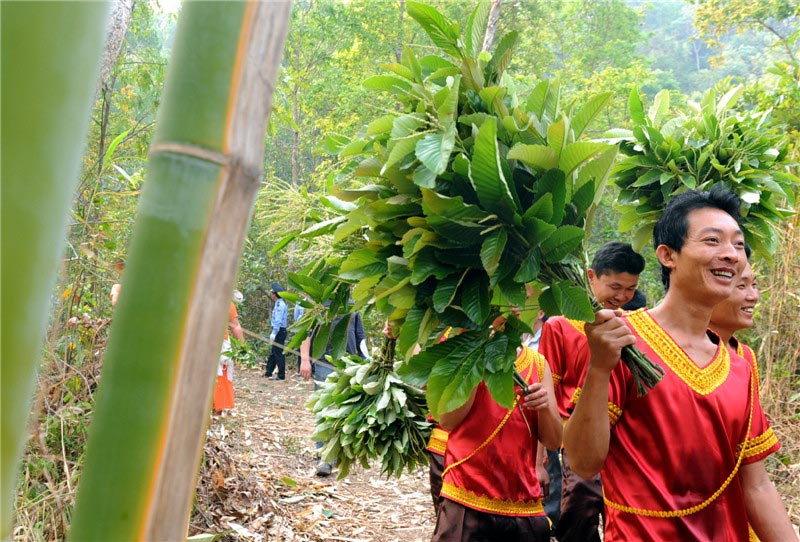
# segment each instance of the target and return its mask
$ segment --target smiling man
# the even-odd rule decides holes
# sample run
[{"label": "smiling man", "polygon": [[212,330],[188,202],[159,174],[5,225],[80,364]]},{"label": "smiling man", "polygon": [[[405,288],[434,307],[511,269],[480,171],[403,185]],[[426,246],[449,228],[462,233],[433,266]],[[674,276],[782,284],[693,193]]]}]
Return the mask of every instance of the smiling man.
[{"label": "smiling man", "polygon": [[[586,373],[590,354],[583,327],[584,322],[555,317],[547,320],[542,329],[539,350],[549,362],[554,379],[557,405],[561,416],[564,420],[568,419],[580,395],[582,382]],[[600,536],[598,530],[600,514],[603,510],[602,489],[599,475],[586,480],[578,476],[570,469],[568,455],[562,452],[562,489],[560,518],[556,526],[555,534],[559,542],[599,542]],[[629,244],[618,242],[609,242],[602,246],[596,253],[587,274],[592,292],[604,308],[617,310],[631,300],[637,288],[639,277],[645,265],[644,259]]]},{"label": "smiling man", "polygon": [[[748,541],[748,518],[761,542],[785,542],[797,540],[779,494],[767,475],[763,460],[780,447],[761,409],[752,366],[739,356],[731,353],[719,336],[707,329],[715,306],[730,298],[746,261],[743,234],[738,222],[740,202],[736,196],[716,186],[710,192],[688,191],[670,200],[654,229],[654,243],[667,293],[658,307],[625,314],[607,309],[598,312],[594,323],[585,326],[591,357],[580,400],[566,426],[564,440],[574,471],[584,476],[602,473],[606,511],[605,542],[635,541],[734,542]],[[637,397],[631,371],[619,362],[622,347],[633,344],[666,371],[661,382],[644,397]]]},{"label": "smiling man", "polygon": [[[756,276],[748,261],[746,261],[744,268],[738,277],[732,294],[725,300],[715,306],[712,312],[710,320],[710,328],[716,332],[733,353],[737,353],[753,364],[755,357],[753,351],[748,347],[739,343],[734,335],[737,331],[753,327],[753,319],[754,309],[759,297],[759,291]],[[746,247],[746,253],[750,248]]]}]

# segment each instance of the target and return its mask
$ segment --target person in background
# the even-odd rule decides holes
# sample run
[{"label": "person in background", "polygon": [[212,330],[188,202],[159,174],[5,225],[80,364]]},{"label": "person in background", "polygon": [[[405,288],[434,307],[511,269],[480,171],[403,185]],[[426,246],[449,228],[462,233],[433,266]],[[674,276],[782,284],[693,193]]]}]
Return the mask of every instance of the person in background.
[{"label": "person in background", "polygon": [[[564,421],[568,419],[581,394],[581,387],[589,362],[590,353],[584,330],[584,322],[566,319],[560,315],[548,319],[543,328],[539,350],[551,365],[559,410]],[[595,475],[590,479],[584,479],[571,471],[569,454],[562,450],[561,461],[562,475],[561,514],[556,531],[556,538],[561,542],[600,542],[599,526],[600,516],[603,512],[602,487],[600,477]],[[633,250],[630,244],[618,242],[610,242],[605,244],[596,252],[590,268],[587,272],[592,293],[604,308],[619,309],[631,300],[637,288],[639,277],[645,266],[644,258]]]},{"label": "person in background", "polygon": [[296,301],[293,311],[293,323],[297,323],[304,314],[305,310],[300,301]]},{"label": "person in background", "polygon": [[[233,371],[234,363],[229,354],[231,350],[230,334],[239,341],[244,342],[244,336],[243,329],[238,319],[238,313],[235,304],[231,301],[229,309],[229,317],[222,345],[218,366],[216,383],[213,398],[213,410],[215,415],[224,414],[225,410],[234,408]],[[241,292],[234,291],[234,299],[238,302],[244,301]]]},{"label": "person in background", "polygon": [[[712,331],[716,332],[732,354],[740,356],[750,363],[755,377],[756,385],[759,385],[757,359],[754,351],[748,346],[738,341],[734,333],[740,330],[749,328],[753,326],[754,309],[759,299],[759,289],[755,274],[750,265],[749,260],[751,253],[750,248],[746,244],[745,253],[748,261],[738,278],[732,295],[724,301],[715,305],[712,312],[709,326]],[[750,527],[750,542],[758,542],[758,538]]]},{"label": "person in background", "polygon": [[[300,369],[301,375],[305,381],[309,381],[313,375],[315,392],[321,388],[320,383],[324,382],[330,374],[334,372],[334,366],[324,358],[331,353],[332,347],[329,336],[325,350],[318,360],[312,358],[312,348],[319,329],[315,329],[312,333],[303,340],[300,347],[301,359],[301,365]],[[346,346],[346,353],[368,360],[369,356],[361,314],[357,312],[350,316],[348,324],[348,332]],[[335,466],[335,463],[323,462],[319,460],[316,475],[322,477],[326,477],[331,475]],[[334,330],[341,319],[335,319],[330,329]],[[323,442],[317,442],[316,447],[319,451],[323,446]]]},{"label": "person in background", "polygon": [[[118,283],[113,284],[111,289],[110,296],[111,303],[113,308],[115,307],[118,301],[119,296],[121,289],[121,282],[116,282]],[[118,280],[121,281],[121,277],[123,272],[125,268],[125,259],[120,258],[115,261],[114,265],[114,269],[118,276]]]},{"label": "person in background", "polygon": [[[603,309],[586,328],[591,357],[581,396],[565,429],[564,442],[575,472],[586,478],[602,470],[606,520],[603,539],[607,542],[641,540],[695,542],[739,542],[748,540],[748,520],[762,542],[797,542],[787,511],[765,468],[764,459],[781,447],[761,408],[752,364],[732,353],[708,327],[715,305],[729,299],[745,265],[744,236],[739,223],[740,199],[717,184],[708,193],[689,189],[670,200],[654,227],[653,242],[661,268],[666,295],[656,308],[628,313]],[[662,380],[644,397],[637,397],[631,371],[620,360],[622,348],[632,344],[665,370]]]},{"label": "person in background", "polygon": [[631,300],[622,306],[622,309],[626,311],[634,311],[647,306],[647,300],[645,294],[641,290],[637,288]]},{"label": "person in background", "polygon": [[[265,376],[270,380],[285,380],[286,376],[285,371],[285,357],[284,346],[287,335],[287,322],[288,312],[286,303],[278,294],[285,290],[277,283],[271,284],[271,296],[274,302],[271,318],[271,330],[270,334],[271,348],[270,354],[266,363]],[[273,373],[277,366],[277,374]]]},{"label": "person in background", "polygon": [[[293,325],[297,323],[301,319],[304,314],[305,310],[301,303],[301,301],[297,301],[294,306],[293,311]],[[299,356],[295,356],[296,358],[296,367],[297,373],[292,376],[298,377],[301,376],[300,371],[300,365],[301,361]],[[301,291],[300,296],[305,297]]]}]

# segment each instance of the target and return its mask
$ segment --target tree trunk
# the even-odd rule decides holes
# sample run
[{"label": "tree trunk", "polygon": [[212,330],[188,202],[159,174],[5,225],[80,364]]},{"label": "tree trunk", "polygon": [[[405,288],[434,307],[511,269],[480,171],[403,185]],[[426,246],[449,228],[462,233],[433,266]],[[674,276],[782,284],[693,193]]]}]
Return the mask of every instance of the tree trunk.
[{"label": "tree trunk", "polygon": [[493,46],[497,25],[499,19],[500,9],[503,0],[492,0],[490,14],[488,20],[486,32],[482,48],[482,51],[490,51]]},{"label": "tree trunk", "polygon": [[[299,83],[296,79],[292,91],[292,118],[293,122],[292,135],[291,168],[291,182],[292,186],[297,186],[299,182],[300,172],[299,156],[300,136],[299,129],[300,125],[299,104]],[[295,50],[294,58],[296,73],[299,73],[300,68],[300,43]]]},{"label": "tree trunk", "polygon": [[108,76],[118,57],[124,42],[125,35],[131,19],[133,10],[135,4],[135,0],[113,0],[111,10],[110,18],[103,53],[101,59],[101,65],[96,87],[95,92],[95,96],[99,93],[103,87]]},{"label": "tree trunk", "polygon": [[115,77],[112,77],[109,86],[102,85],[101,90],[102,95],[101,120],[97,157],[97,174],[101,174],[104,166],[105,142],[110,112],[110,100],[115,83]]}]

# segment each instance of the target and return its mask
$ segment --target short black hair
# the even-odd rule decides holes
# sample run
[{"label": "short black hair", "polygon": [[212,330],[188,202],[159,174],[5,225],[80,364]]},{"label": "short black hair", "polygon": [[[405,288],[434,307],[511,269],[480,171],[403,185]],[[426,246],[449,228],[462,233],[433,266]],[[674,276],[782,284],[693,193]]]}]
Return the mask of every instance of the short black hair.
[{"label": "short black hair", "polygon": [[745,243],[744,248],[745,254],[748,262],[749,262],[752,254],[752,250],[749,244]]},{"label": "short black hair", "polygon": [[636,289],[635,293],[630,301],[622,306],[622,310],[631,311],[636,310],[647,306],[647,300],[645,294],[640,289]]},{"label": "short black hair", "polygon": [[608,242],[601,247],[596,253],[592,262],[591,268],[598,277],[608,273],[621,273],[625,272],[635,275],[639,275],[643,271],[645,264],[645,260],[641,255],[634,251],[631,245],[627,243],[617,242]]},{"label": "short black hair", "polygon": [[[730,215],[737,223],[741,224],[740,206],[741,202],[738,196],[721,185],[713,185],[709,191],[688,190],[676,196],[667,203],[661,216],[655,224],[653,235],[653,245],[656,250],[660,245],[664,245],[679,252],[682,248],[688,232],[688,216],[692,211],[705,208],[715,208],[723,211]],[[661,265],[661,276],[665,289],[668,290],[669,284],[670,269]]]}]

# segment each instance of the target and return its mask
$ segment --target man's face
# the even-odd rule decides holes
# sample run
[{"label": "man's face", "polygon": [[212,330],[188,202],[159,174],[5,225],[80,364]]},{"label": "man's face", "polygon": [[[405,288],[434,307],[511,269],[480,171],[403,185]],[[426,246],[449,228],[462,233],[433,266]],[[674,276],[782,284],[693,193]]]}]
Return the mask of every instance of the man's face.
[{"label": "man's face", "polygon": [[704,208],[691,211],[688,216],[688,231],[681,251],[677,252],[662,245],[659,249],[666,258],[666,265],[671,268],[670,279],[670,289],[679,288],[686,298],[705,301],[713,306],[725,300],[731,295],[737,278],[746,262],[744,250],[744,236],[738,224],[728,213],[716,208]]},{"label": "man's face", "polygon": [[753,327],[753,311],[759,297],[759,290],[755,274],[747,262],[745,268],[736,281],[736,285],[731,295],[725,300],[716,305],[713,310],[711,318],[711,327],[718,331],[732,334],[739,330]]},{"label": "man's face", "polygon": [[601,275],[597,275],[590,267],[588,274],[591,290],[599,302],[607,309],[618,309],[627,302],[631,300],[637,288],[639,275],[635,275],[627,272],[607,272]]}]

